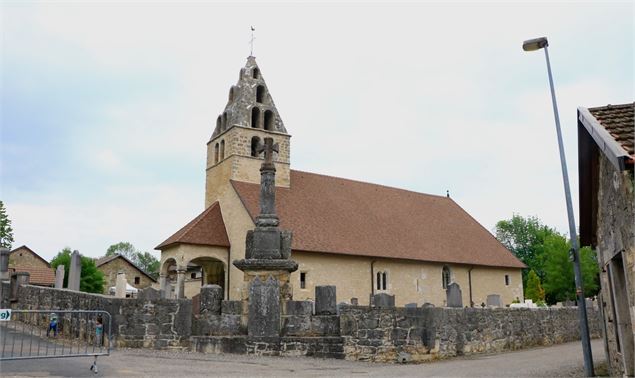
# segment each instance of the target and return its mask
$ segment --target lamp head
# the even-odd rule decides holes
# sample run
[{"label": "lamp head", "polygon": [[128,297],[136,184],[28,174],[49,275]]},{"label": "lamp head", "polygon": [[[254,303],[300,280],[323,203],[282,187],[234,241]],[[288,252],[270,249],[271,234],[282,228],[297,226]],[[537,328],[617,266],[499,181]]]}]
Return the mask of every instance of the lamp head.
[{"label": "lamp head", "polygon": [[526,51],[533,51],[541,49],[548,46],[548,41],[546,37],[542,37],[538,38],[529,40],[523,42],[523,50]]}]

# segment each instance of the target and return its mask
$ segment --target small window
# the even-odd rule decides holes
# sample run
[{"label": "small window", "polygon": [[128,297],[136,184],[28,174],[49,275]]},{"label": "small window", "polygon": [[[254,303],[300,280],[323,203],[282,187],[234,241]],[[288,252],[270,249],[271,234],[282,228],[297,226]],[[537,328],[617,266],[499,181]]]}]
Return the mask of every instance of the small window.
[{"label": "small window", "polygon": [[447,289],[449,285],[451,282],[451,275],[450,268],[446,266],[445,265],[442,269],[442,285],[443,289]]},{"label": "small window", "polygon": [[506,274],[505,277],[505,285],[508,286],[510,285],[510,276]]},{"label": "small window", "polygon": [[229,102],[232,102],[234,99],[234,91],[235,91],[234,87],[231,87],[229,93],[229,99],[228,97]]},{"label": "small window", "polygon": [[218,163],[219,159],[219,145],[220,144],[216,143],[214,149],[214,162],[215,164]]},{"label": "small window", "polygon": [[191,279],[193,279],[198,278],[195,276],[197,276],[196,272],[192,272],[194,273],[191,273]]},{"label": "small window", "polygon": [[272,111],[271,110],[267,110],[264,114],[264,126],[265,130],[272,131],[273,131],[274,120],[274,116]]},{"label": "small window", "polygon": [[139,278],[138,276],[134,278],[134,283],[135,285],[139,285],[140,283],[140,276]]},{"label": "small window", "polygon": [[377,272],[376,277],[376,286],[377,290],[386,290],[387,286],[387,276],[386,272]]},{"label": "small window", "polygon": [[260,142],[260,138],[258,136],[254,136],[251,141],[250,154],[253,157],[258,157],[259,153],[258,155],[257,149]]},{"label": "small window", "polygon": [[227,127],[227,112],[224,112],[222,116],[222,122],[221,131],[224,131]]},{"label": "small window", "polygon": [[301,272],[300,275],[300,288],[302,289],[306,289],[306,272]]},{"label": "small window", "polygon": [[256,87],[256,102],[261,103],[263,103],[265,89],[264,86],[260,85]]},{"label": "small window", "polygon": [[260,76],[260,72],[258,68],[254,68],[252,72],[252,76],[254,79],[258,79]]},{"label": "small window", "polygon": [[252,108],[251,119],[251,127],[254,128],[258,128],[259,126],[260,115],[260,111],[258,107],[254,107]]},{"label": "small window", "polygon": [[220,144],[220,160],[223,160],[225,156],[225,142],[223,139]]}]

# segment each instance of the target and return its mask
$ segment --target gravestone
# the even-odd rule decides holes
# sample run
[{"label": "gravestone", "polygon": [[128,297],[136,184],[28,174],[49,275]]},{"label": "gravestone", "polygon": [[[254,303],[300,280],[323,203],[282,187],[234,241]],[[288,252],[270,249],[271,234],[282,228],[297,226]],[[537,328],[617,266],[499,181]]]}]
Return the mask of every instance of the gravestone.
[{"label": "gravestone", "polygon": [[223,288],[218,285],[208,285],[201,286],[200,297],[200,313],[207,313],[217,315],[221,314],[221,305],[223,298]]},{"label": "gravestone", "polygon": [[432,304],[428,302],[425,303],[420,307],[425,308],[433,308],[435,307],[434,304]]},{"label": "gravestone", "polygon": [[63,287],[64,278],[65,272],[65,265],[61,264],[57,266],[55,276],[55,288],[58,289],[62,289]]},{"label": "gravestone", "polygon": [[351,299],[351,305],[356,306],[360,305],[359,304],[358,298],[354,297],[352,298]]},{"label": "gravestone", "polygon": [[446,290],[447,302],[447,307],[463,307],[462,300],[462,293],[459,285],[453,282],[449,284]]},{"label": "gravestone", "polygon": [[81,267],[81,256],[76,249],[71,255],[71,259],[70,264],[68,280],[67,284],[67,288],[74,291],[79,291],[80,287]]},{"label": "gravestone", "polygon": [[126,289],[127,285],[126,276],[124,272],[121,271],[117,273],[116,282],[115,292],[115,296],[119,298],[125,298],[126,296]]},{"label": "gravestone", "polygon": [[378,293],[373,296],[373,304],[375,307],[382,308],[388,308],[395,307],[395,297],[394,295],[390,295],[386,293]]},{"label": "gravestone", "polygon": [[0,280],[9,280],[10,278],[10,274],[8,271],[9,257],[10,253],[9,249],[5,248],[0,248]]},{"label": "gravestone", "polygon": [[336,296],[336,286],[329,285],[327,286],[315,286],[315,315],[333,315],[337,313]]},{"label": "gravestone", "polygon": [[263,282],[257,276],[251,283],[249,289],[249,312],[248,335],[251,337],[278,337],[280,334],[280,287],[278,281],[270,275],[267,280]]},{"label": "gravestone", "polygon": [[155,289],[151,287],[147,287],[147,288],[139,290],[138,293],[138,298],[145,301],[153,301],[157,300],[161,298],[161,295],[160,290]]},{"label": "gravestone", "polygon": [[486,303],[488,307],[502,307],[502,303],[500,295],[496,294],[491,294],[487,296]]},{"label": "gravestone", "polygon": [[417,303],[408,303],[403,306],[406,308],[416,308],[418,307]]}]

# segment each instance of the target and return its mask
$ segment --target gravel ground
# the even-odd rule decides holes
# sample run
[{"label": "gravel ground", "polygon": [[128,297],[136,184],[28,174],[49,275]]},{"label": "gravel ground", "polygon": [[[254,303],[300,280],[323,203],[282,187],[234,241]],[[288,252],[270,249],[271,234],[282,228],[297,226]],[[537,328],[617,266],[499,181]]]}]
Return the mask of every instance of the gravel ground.
[{"label": "gravel ground", "polygon": [[[237,355],[213,355],[188,352],[177,352],[136,349],[123,349],[115,351],[110,356],[98,358],[99,376],[149,376],[158,377],[229,376],[233,377],[276,376],[295,376],[306,377],[329,376],[370,376],[399,377],[422,376],[477,377],[583,377],[581,343],[575,342],[548,347],[491,355],[484,355],[419,364],[385,364],[299,357],[294,358],[264,357]],[[0,372],[3,377],[18,376],[95,376],[89,369],[93,358],[91,357],[20,361],[5,361],[1,363]],[[595,364],[602,364],[604,357],[601,340],[592,340]]]}]

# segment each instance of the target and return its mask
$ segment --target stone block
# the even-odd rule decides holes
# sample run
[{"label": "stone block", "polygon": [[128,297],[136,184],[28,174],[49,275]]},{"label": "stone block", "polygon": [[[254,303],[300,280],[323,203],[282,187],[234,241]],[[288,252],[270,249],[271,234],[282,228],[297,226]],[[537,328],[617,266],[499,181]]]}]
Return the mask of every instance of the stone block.
[{"label": "stone block", "polygon": [[340,332],[340,317],[337,315],[316,315],[311,317],[311,330],[313,334],[321,336],[339,336]]},{"label": "stone block", "polygon": [[280,333],[280,287],[277,279],[271,276],[265,281],[261,281],[258,276],[250,283],[249,290],[249,314],[248,335],[251,337],[279,337]]},{"label": "stone block", "polygon": [[378,293],[373,296],[373,303],[375,307],[382,308],[390,308],[395,307],[395,297],[394,295],[390,295],[386,293]]},{"label": "stone block", "polygon": [[223,288],[218,285],[205,285],[201,287],[200,296],[200,314],[208,313],[218,315],[221,313],[221,304],[223,300]]},{"label": "stone block", "polygon": [[449,284],[446,290],[447,307],[463,307],[462,300],[462,295],[460,287],[458,284],[453,282]]},{"label": "stone block", "polygon": [[80,286],[81,268],[81,256],[78,251],[75,250],[71,255],[71,259],[70,263],[69,274],[67,285],[67,288],[74,291],[79,291]]},{"label": "stone block", "polygon": [[356,306],[360,305],[359,304],[358,298],[353,297],[352,299],[351,297],[351,305]]},{"label": "stone block", "polygon": [[297,315],[299,316],[312,315],[313,311],[313,301],[286,301],[286,315]]},{"label": "stone block", "polygon": [[433,308],[435,307],[434,304],[432,304],[427,302],[425,303],[420,307],[425,308]]},{"label": "stone block", "polygon": [[55,288],[58,289],[63,289],[63,285],[65,272],[65,265],[61,264],[57,266],[55,276]]},{"label": "stone block", "polygon": [[241,315],[242,313],[242,308],[243,304],[242,301],[236,300],[223,300],[221,303],[221,314]]},{"label": "stone block", "polygon": [[403,306],[406,308],[416,308],[418,307],[417,303],[408,303]]},{"label": "stone block", "polygon": [[161,295],[160,291],[151,287],[147,287],[147,288],[139,290],[138,294],[138,298],[141,300],[146,301],[155,301],[160,299]]},{"label": "stone block", "polygon": [[336,287],[331,285],[327,286],[315,286],[315,315],[333,315],[337,313],[336,296]]},{"label": "stone block", "polygon": [[502,303],[500,295],[496,294],[490,294],[489,296],[488,294],[486,301],[486,305],[489,307],[502,307]]}]

